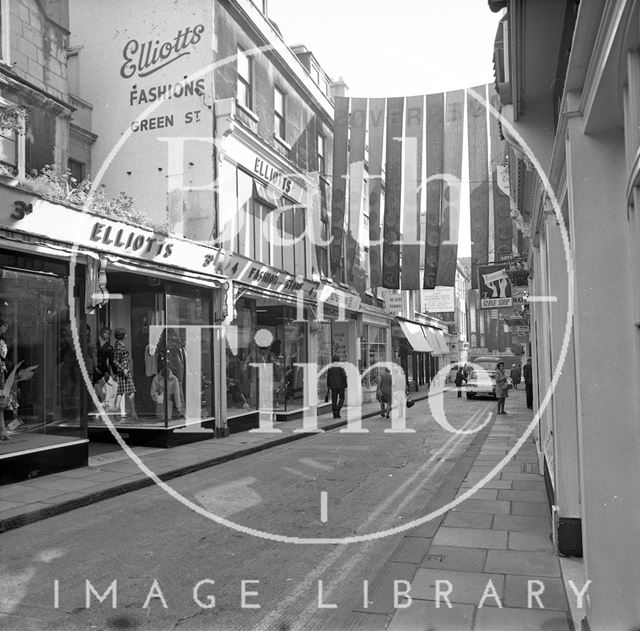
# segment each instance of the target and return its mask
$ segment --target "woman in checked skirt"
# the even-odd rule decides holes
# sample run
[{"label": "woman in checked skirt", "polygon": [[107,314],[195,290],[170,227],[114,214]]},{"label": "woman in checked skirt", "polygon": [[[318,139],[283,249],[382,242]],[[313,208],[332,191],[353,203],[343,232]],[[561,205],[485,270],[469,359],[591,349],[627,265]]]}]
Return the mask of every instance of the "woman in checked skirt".
[{"label": "woman in checked skirt", "polygon": [[[130,353],[123,342],[126,338],[127,334],[124,328],[117,328],[114,335],[116,341],[114,349],[113,361],[116,371],[116,378],[118,386],[117,393],[117,397],[124,396],[125,404],[125,415],[131,419],[137,421],[138,417],[135,408],[135,385],[131,373],[131,362]],[[114,407],[119,408],[119,399]]]}]

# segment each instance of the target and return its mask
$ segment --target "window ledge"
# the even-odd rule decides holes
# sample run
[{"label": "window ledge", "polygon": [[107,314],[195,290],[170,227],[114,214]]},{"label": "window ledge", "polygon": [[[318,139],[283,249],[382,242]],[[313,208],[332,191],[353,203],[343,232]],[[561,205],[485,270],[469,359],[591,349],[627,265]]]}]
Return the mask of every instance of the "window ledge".
[{"label": "window ledge", "polygon": [[243,105],[236,99],[236,107],[250,118],[256,123],[258,123],[260,119],[258,115],[254,113],[251,109]]},{"label": "window ledge", "polygon": [[273,136],[276,141],[283,147],[288,151],[291,151],[292,147],[290,144],[289,144],[281,137],[276,133],[274,133]]}]

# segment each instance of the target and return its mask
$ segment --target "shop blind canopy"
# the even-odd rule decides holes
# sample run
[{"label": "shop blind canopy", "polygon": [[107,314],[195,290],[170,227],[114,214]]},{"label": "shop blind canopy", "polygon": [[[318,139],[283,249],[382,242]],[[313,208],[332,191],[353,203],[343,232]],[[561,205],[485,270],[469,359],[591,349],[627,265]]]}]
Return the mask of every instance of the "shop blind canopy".
[{"label": "shop blind canopy", "polygon": [[416,323],[399,320],[398,321],[404,335],[414,350],[418,352],[433,352],[433,349],[425,337],[421,326]]},{"label": "shop blind canopy", "polygon": [[433,349],[434,354],[440,356],[448,354],[449,350],[443,335],[428,327],[422,327],[426,338],[429,342]]}]

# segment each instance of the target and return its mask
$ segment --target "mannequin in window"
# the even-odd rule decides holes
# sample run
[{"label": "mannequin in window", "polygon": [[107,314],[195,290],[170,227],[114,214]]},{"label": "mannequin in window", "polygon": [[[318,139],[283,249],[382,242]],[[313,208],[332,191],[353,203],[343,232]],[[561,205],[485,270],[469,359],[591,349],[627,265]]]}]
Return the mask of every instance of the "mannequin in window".
[{"label": "mannequin in window", "polygon": [[112,410],[117,390],[117,384],[115,380],[115,369],[113,363],[114,349],[111,343],[111,329],[105,327],[100,330],[98,343],[96,349],[96,366],[93,377],[94,383],[94,389],[100,401],[104,404],[107,411]]},{"label": "mannequin in window", "polygon": [[117,328],[114,335],[116,339],[113,356],[113,363],[116,373],[116,380],[118,385],[116,409],[119,405],[120,397],[124,397],[125,405],[125,416],[137,422],[138,418],[135,407],[135,394],[136,390],[132,375],[132,364],[129,350],[124,344],[127,334],[126,330],[122,328]]},{"label": "mannequin in window", "polygon": [[[163,420],[165,409],[165,395],[167,398],[167,421],[173,417],[173,404],[175,403],[177,415],[182,415],[182,399],[180,385],[178,380],[169,366],[161,368],[159,372],[153,377],[150,389],[150,395],[156,406],[156,417]],[[165,382],[166,384],[166,393],[165,390]]]},{"label": "mannequin in window", "polygon": [[172,329],[168,329],[167,334],[168,341],[167,354],[167,363],[178,381],[183,398],[185,394],[186,360],[186,352],[182,344],[180,336]]}]

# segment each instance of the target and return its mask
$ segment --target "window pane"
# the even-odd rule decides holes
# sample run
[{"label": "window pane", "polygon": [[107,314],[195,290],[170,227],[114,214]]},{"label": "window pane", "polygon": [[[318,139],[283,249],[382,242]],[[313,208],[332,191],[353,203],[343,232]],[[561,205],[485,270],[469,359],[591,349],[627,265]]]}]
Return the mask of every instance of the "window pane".
[{"label": "window pane", "polygon": [[252,213],[251,208],[253,189],[253,180],[249,175],[238,169],[238,187],[237,191],[238,211],[238,218],[237,237],[236,241],[238,253],[244,256],[253,257],[252,237],[251,234],[253,228]]},{"label": "window pane", "polygon": [[294,208],[294,237],[299,239],[294,246],[295,256],[295,269],[296,273],[306,277],[306,252],[304,235],[305,229],[305,208]]},{"label": "window pane", "polygon": [[238,75],[244,79],[248,83],[250,80],[250,60],[246,53],[242,49],[238,49],[237,56],[237,69]]},{"label": "window pane", "polygon": [[284,103],[285,97],[283,92],[276,88],[274,91],[274,108],[276,112],[282,116],[284,115],[284,108],[285,104]]},{"label": "window pane", "polygon": [[188,367],[197,365],[197,361],[188,363],[189,352],[194,350],[186,347],[186,331],[181,325],[210,325],[211,306],[209,297],[175,295],[167,294],[167,323],[174,325],[166,331],[166,348],[163,348],[166,364],[171,370],[173,377],[165,379],[163,385],[167,394],[166,399],[162,401],[162,411],[169,421],[185,416],[187,423],[211,416],[213,412],[212,385],[212,339],[211,330],[205,326],[201,330],[199,371],[191,372]]},{"label": "window pane", "polygon": [[0,162],[15,167],[17,166],[16,136],[15,132],[7,131],[2,131],[0,134]]},{"label": "window pane", "polygon": [[283,269],[291,274],[295,274],[293,237],[294,235],[294,220],[293,209],[288,209],[282,214],[283,222]]},{"label": "window pane", "polygon": [[269,231],[270,225],[268,219],[269,208],[257,202],[254,202],[256,225],[255,223],[256,231],[255,239],[256,249],[256,254],[255,259],[265,264],[271,264]]}]

